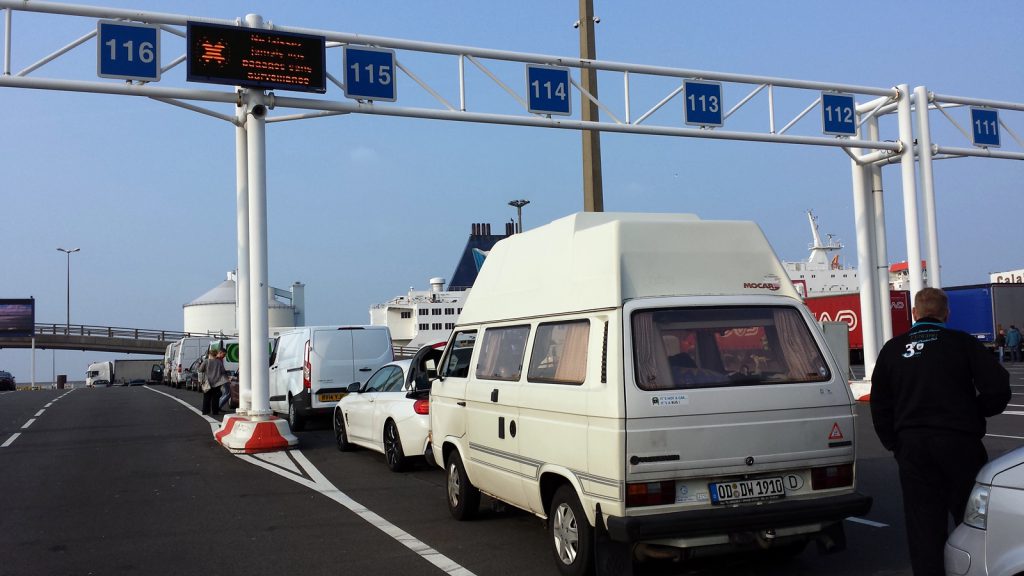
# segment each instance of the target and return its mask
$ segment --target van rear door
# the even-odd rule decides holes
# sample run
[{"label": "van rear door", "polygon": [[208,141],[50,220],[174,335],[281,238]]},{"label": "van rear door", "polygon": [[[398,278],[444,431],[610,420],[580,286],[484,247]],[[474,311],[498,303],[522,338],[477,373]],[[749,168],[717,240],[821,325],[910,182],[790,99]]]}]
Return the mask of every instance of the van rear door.
[{"label": "van rear door", "polygon": [[364,382],[380,367],[394,359],[389,332],[385,329],[357,327],[320,328],[313,331],[309,356],[310,363],[311,407],[315,409],[330,409],[341,398],[347,394],[348,386],[356,382]]},{"label": "van rear door", "polygon": [[760,484],[766,490],[744,498],[762,500],[811,495],[811,468],[848,463],[849,491],[853,489],[854,429],[852,399],[845,374],[841,374],[806,309],[788,297],[754,297],[659,298],[631,301],[624,307],[626,428],[625,465],[627,484],[674,480],[675,498],[661,504],[706,505],[732,502],[732,495],[715,493],[719,484],[736,486],[737,479],[760,478],[773,481]]}]

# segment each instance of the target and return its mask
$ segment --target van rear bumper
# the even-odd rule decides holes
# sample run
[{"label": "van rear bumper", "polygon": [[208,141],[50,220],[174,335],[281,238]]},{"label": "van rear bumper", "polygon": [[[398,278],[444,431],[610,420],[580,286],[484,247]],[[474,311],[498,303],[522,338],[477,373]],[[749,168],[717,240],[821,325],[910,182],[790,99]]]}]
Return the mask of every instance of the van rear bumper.
[{"label": "van rear bumper", "polygon": [[657,539],[687,537],[793,526],[818,523],[839,521],[847,517],[867,514],[872,504],[872,498],[858,493],[812,499],[786,500],[757,505],[707,509],[646,516],[607,517],[607,530],[612,541],[633,542]]}]

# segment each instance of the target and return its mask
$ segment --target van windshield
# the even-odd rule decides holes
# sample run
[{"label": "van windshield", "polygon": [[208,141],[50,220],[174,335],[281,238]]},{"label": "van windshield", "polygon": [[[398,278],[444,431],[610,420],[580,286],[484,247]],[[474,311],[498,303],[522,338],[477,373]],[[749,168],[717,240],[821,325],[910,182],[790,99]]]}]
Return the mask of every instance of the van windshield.
[{"label": "van windshield", "polygon": [[830,371],[801,314],[793,307],[773,306],[724,306],[718,307],[656,309],[637,310],[632,316],[633,355],[637,387],[646,390],[687,389],[731,386],[828,381],[831,377]]}]

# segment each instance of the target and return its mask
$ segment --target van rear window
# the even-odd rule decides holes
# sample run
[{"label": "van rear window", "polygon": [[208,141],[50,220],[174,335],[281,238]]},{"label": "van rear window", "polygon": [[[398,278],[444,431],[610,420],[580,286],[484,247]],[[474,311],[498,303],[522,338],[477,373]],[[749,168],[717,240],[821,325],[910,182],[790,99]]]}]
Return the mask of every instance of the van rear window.
[{"label": "van rear window", "polygon": [[638,310],[632,316],[633,357],[637,386],[644,390],[685,389],[716,387],[826,381],[831,378],[830,370],[814,340],[802,315],[793,307],[715,307]]}]

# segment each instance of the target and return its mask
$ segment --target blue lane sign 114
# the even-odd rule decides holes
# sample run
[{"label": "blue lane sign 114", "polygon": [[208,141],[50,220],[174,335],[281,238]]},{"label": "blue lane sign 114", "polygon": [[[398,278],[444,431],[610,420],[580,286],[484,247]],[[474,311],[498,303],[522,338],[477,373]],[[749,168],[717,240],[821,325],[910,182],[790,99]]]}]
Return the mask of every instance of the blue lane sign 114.
[{"label": "blue lane sign 114", "polygon": [[345,73],[345,96],[351,99],[385,101],[395,102],[397,98],[395,76],[395,51],[388,49],[364,47],[346,46],[344,50],[343,58]]},{"label": "blue lane sign 114", "polygon": [[689,125],[710,126],[723,126],[722,99],[722,85],[718,82],[687,80],[684,84],[684,122]]},{"label": "blue lane sign 114", "polygon": [[1000,137],[999,128],[998,111],[993,109],[981,108],[977,108],[971,107],[972,138],[974,146],[985,147],[1000,147]]},{"label": "blue lane sign 114", "polygon": [[570,68],[550,66],[527,65],[528,111],[532,113],[559,115],[571,115],[570,80]]},{"label": "blue lane sign 114", "polygon": [[116,21],[99,20],[97,24],[97,73],[99,77],[153,82],[161,80],[160,61],[159,28],[154,25]]},{"label": "blue lane sign 114", "polygon": [[854,96],[851,94],[824,92],[821,94],[822,116],[822,132],[829,135],[846,136],[856,136],[857,132],[856,116]]}]

